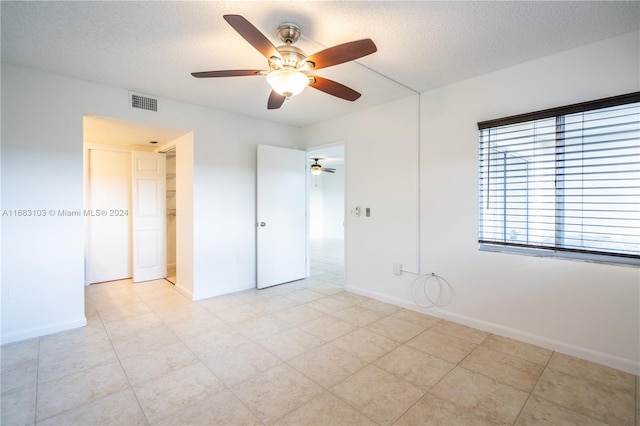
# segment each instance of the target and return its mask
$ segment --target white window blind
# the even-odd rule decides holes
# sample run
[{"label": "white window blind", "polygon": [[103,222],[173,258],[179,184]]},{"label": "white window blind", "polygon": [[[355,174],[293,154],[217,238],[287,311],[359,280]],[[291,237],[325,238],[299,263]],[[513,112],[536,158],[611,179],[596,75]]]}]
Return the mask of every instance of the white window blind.
[{"label": "white window blind", "polygon": [[479,123],[480,153],[480,224],[479,241],[481,249],[518,251],[542,255],[554,255],[591,260],[640,265],[640,92],[631,94]]}]

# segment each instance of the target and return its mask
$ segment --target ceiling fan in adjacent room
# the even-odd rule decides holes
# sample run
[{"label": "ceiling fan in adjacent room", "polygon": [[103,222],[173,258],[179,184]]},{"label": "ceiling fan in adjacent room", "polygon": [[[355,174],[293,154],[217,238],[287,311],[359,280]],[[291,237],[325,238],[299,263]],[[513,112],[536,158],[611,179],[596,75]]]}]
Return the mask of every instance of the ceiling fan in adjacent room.
[{"label": "ceiling fan in adjacent room", "polygon": [[239,15],[223,15],[224,19],[247,41],[263,55],[268,60],[269,70],[230,70],[195,72],[191,76],[201,78],[265,75],[268,82],[272,88],[267,105],[268,109],[277,109],[281,107],[285,100],[300,93],[308,86],[339,98],[354,102],[362,94],[342,84],[329,79],[309,74],[314,71],[354,60],[378,51],[372,39],[364,39],[345,43],[328,48],[308,56],[300,49],[292,45],[299,39],[301,31],[299,27],[292,23],[283,23],[278,28],[278,34],[284,45],[276,47],[254,26],[246,19]]},{"label": "ceiling fan in adjacent room", "polygon": [[312,158],[313,161],[314,159],[314,163],[310,166],[310,170],[311,174],[317,176],[322,172],[335,173],[336,168],[328,168],[322,167],[319,163],[319,158]]}]

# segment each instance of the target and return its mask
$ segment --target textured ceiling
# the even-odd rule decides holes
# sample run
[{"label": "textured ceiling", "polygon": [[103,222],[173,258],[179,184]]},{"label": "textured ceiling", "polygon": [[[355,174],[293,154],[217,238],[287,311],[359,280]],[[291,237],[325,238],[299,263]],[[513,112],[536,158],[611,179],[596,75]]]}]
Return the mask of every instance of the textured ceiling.
[{"label": "textured ceiling", "polygon": [[[55,2],[1,1],[1,38],[2,61],[120,87],[144,94],[173,99],[296,126],[303,126],[398,99],[416,91],[421,92],[536,58],[638,29],[640,25],[640,2],[598,1],[436,2],[414,1],[369,2],[355,1],[316,2],[310,1],[269,2],[219,1],[191,2],[182,1],[122,2],[107,1]],[[352,103],[310,89],[286,102],[280,110],[267,111],[266,102],[270,90],[263,76],[199,79],[190,76],[190,72],[227,69],[267,69],[267,61],[223,20],[223,14],[242,14],[277,45],[281,44],[275,34],[278,24],[287,21],[301,25],[304,37],[295,45],[309,54],[340,43],[370,37],[376,44],[379,51],[358,61],[320,70],[316,74],[340,82],[362,93],[363,97]]]}]

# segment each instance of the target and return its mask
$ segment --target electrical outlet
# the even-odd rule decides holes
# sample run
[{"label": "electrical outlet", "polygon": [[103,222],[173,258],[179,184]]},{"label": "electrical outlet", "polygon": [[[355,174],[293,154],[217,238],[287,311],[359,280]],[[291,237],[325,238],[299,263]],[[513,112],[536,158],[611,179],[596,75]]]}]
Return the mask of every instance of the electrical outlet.
[{"label": "electrical outlet", "polygon": [[356,206],[352,208],[351,212],[353,216],[358,217],[360,216],[360,207],[358,206]]}]

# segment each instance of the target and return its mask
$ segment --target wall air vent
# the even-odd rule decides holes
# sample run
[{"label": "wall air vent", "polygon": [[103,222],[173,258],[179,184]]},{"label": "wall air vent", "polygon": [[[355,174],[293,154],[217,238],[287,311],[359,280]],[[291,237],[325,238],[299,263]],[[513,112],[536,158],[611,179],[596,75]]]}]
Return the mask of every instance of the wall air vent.
[{"label": "wall air vent", "polygon": [[154,98],[133,93],[130,93],[130,104],[131,108],[141,109],[151,111],[157,112],[158,100]]}]

